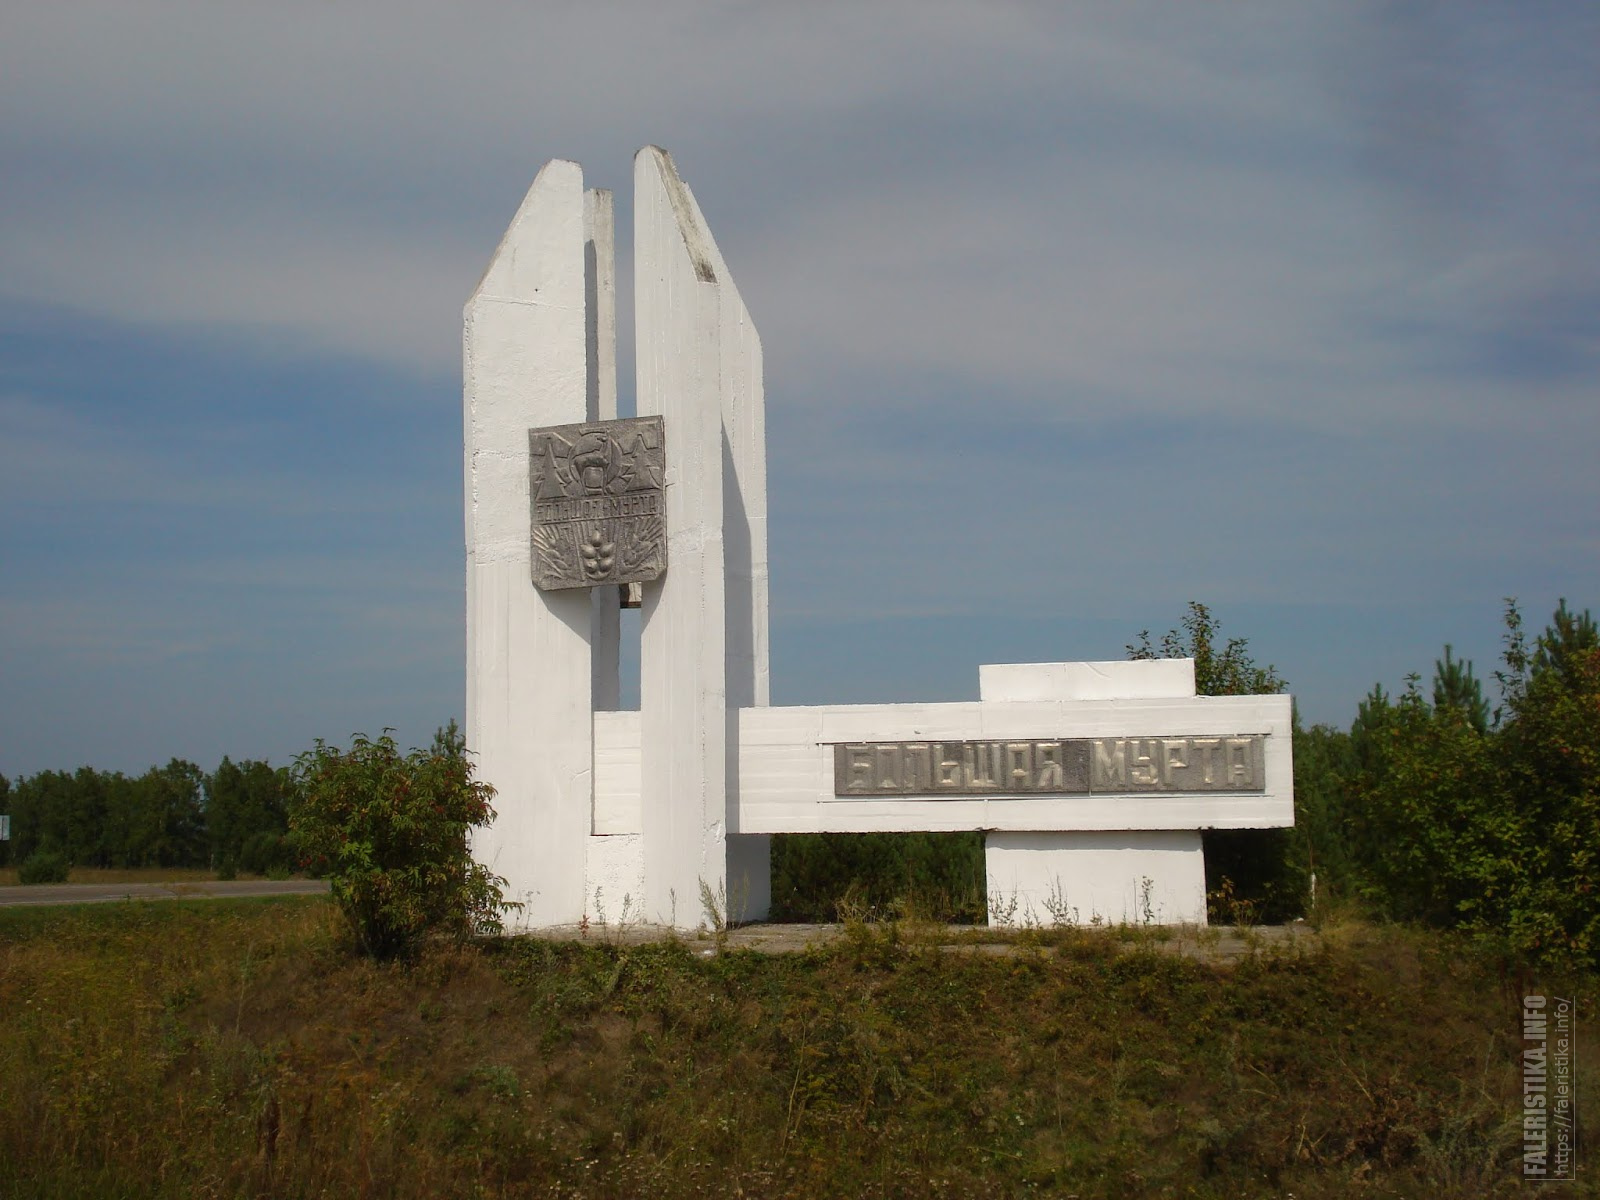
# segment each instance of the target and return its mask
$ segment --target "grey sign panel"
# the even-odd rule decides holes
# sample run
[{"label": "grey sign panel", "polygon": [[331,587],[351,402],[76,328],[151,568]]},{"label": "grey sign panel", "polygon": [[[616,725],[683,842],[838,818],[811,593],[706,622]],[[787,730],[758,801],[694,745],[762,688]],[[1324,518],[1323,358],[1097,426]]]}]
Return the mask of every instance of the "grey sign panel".
[{"label": "grey sign panel", "polygon": [[645,582],[659,577],[666,569],[664,427],[662,417],[654,416],[529,429],[533,580],[540,589],[551,590]]},{"label": "grey sign panel", "polygon": [[863,742],[834,744],[835,797],[928,796],[958,798],[1109,793],[1265,792],[1265,737],[1258,735],[1227,737],[1175,737],[1054,740]]}]

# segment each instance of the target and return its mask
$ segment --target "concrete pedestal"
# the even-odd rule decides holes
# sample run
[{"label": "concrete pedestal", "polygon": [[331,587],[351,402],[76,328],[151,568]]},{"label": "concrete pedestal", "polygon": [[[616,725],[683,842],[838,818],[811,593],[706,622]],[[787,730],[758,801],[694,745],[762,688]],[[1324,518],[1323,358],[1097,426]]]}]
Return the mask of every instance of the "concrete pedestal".
[{"label": "concrete pedestal", "polygon": [[1101,924],[1160,925],[1206,923],[1205,871],[1200,832],[1182,831],[991,833],[985,837],[986,882],[991,924],[1044,927]]}]

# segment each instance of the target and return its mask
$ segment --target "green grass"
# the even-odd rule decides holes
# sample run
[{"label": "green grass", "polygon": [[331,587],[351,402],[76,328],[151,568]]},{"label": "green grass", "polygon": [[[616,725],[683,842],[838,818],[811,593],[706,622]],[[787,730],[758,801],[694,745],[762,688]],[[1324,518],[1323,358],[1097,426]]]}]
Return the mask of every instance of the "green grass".
[{"label": "green grass", "polygon": [[[906,927],[857,926],[830,948],[799,955],[705,954],[699,941],[626,947],[514,939],[464,948],[432,947],[414,964],[375,965],[350,956],[326,899],[295,898],[0,910],[0,1195],[11,1196],[1060,1196],[1484,1196],[1516,1193],[1519,1096],[1517,986],[1438,936],[1351,924],[1326,933],[1316,951],[1257,952],[1224,969],[1088,930],[1022,942],[1006,953],[943,945]],[[1580,1037],[1594,1023],[1596,982],[1544,981],[1578,993]],[[1580,1113],[1594,1101],[1593,1040],[1579,1045]]]}]

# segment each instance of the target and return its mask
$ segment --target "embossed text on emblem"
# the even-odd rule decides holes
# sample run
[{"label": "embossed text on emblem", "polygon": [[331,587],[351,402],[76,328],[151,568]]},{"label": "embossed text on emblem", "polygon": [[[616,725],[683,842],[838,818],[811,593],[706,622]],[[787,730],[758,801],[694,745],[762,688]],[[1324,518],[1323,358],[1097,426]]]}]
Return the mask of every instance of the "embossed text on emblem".
[{"label": "embossed text on emblem", "polygon": [[667,566],[664,509],[665,448],[663,419],[657,416],[530,429],[529,434],[533,581],[540,589],[553,590],[650,581],[660,576]]}]

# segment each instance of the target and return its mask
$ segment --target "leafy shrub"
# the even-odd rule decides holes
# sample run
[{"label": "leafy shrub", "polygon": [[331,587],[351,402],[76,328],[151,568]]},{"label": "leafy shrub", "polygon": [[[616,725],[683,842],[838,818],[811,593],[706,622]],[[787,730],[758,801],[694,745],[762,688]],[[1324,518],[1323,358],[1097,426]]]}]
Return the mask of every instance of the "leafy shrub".
[{"label": "leafy shrub", "polygon": [[453,725],[440,731],[431,749],[402,755],[387,731],[376,741],[357,734],[348,753],[321,742],[297,759],[294,773],[297,792],[290,815],[290,827],[303,857],[302,865],[329,876],[332,893],[362,954],[386,959],[410,953],[430,931],[462,938],[497,931],[504,908],[500,879],[470,857],[469,830],[492,821],[491,786],[472,779],[473,769]]},{"label": "leafy shrub", "polygon": [[21,884],[29,885],[67,882],[69,869],[69,863],[64,854],[51,850],[38,850],[21,863],[19,870],[19,880]]},{"label": "leafy shrub", "polygon": [[1257,667],[1245,638],[1231,638],[1218,650],[1221,623],[1205,604],[1191,601],[1181,623],[1183,630],[1171,629],[1162,638],[1159,648],[1152,644],[1148,630],[1141,631],[1138,641],[1125,647],[1131,660],[1194,658],[1197,695],[1204,696],[1274,694],[1283,692],[1287,685],[1274,666]]}]

